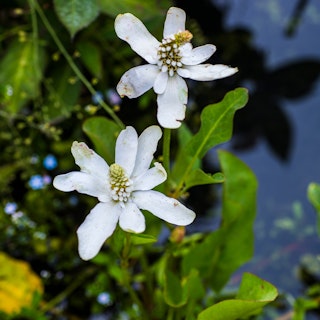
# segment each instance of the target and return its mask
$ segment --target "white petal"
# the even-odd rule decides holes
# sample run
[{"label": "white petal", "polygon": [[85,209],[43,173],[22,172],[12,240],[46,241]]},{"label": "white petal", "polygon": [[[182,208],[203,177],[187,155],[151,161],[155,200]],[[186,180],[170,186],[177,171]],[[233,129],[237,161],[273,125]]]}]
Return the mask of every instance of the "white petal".
[{"label": "white petal", "polygon": [[127,202],[122,210],[119,220],[119,224],[122,229],[128,232],[139,233],[143,232],[145,229],[145,218],[135,203],[131,202]]},{"label": "white petal", "polygon": [[216,50],[216,46],[209,44],[192,49],[191,51],[182,51],[182,55],[181,62],[186,65],[196,65],[201,63],[209,59]]},{"label": "white petal", "polygon": [[135,165],[138,146],[138,137],[137,133],[133,127],[129,126],[125,128],[127,129],[122,130],[119,135],[116,142],[115,157],[115,163],[119,164],[123,168],[124,168],[129,178],[130,177]]},{"label": "white petal", "polygon": [[113,202],[108,203],[98,203],[91,211],[87,216],[84,222],[80,226],[77,231],[78,239],[79,243],[78,248],[80,257],[84,260],[89,260],[96,256],[105,241],[114,231],[118,222],[121,211],[121,207],[117,204]]},{"label": "white petal", "polygon": [[176,128],[180,127],[182,121],[185,117],[185,112],[187,100],[188,93],[188,89],[186,83],[180,76],[176,75],[172,77],[169,77],[166,89],[164,93],[158,96],[157,100],[158,106],[157,118],[161,126],[167,128]]},{"label": "white petal", "polygon": [[157,65],[146,64],[144,65],[132,68],[123,74],[117,86],[118,93],[121,97],[126,96],[131,99],[138,97],[153,87],[156,78],[160,71]]},{"label": "white petal", "polygon": [[177,71],[178,75],[182,77],[183,78],[190,78],[191,73],[190,72],[188,69],[184,68],[179,68]]},{"label": "white petal", "polygon": [[147,128],[143,131],[139,137],[138,142],[138,149],[136,158],[135,167],[131,176],[133,179],[148,170],[152,161],[154,152],[156,151],[158,142],[162,136],[162,132],[159,126],[154,125]]},{"label": "white petal", "polygon": [[166,38],[171,35],[173,35],[179,32],[180,31],[185,31],[185,26],[186,16],[185,11],[179,8],[173,7],[172,7],[168,10],[164,26],[163,37]]},{"label": "white petal", "polygon": [[141,21],[130,13],[125,13],[117,16],[115,20],[115,30],[118,37],[123,40],[127,42],[135,52],[145,59],[148,63],[155,64],[158,60],[157,55],[157,51],[160,44],[158,40],[152,35],[149,32]]},{"label": "white petal", "polygon": [[154,84],[153,88],[155,92],[155,93],[160,94],[164,93],[165,90],[167,85],[168,79],[168,73],[166,72],[159,72],[159,73],[156,78]]},{"label": "white petal", "polygon": [[134,180],[133,189],[136,190],[150,190],[157,186],[163,182],[167,179],[167,174],[165,170],[161,164],[156,162],[154,167],[148,170],[143,174],[138,177]]},{"label": "white petal", "polygon": [[157,191],[149,190],[151,191],[138,191],[133,193],[132,197],[134,201],[140,209],[148,210],[154,215],[170,223],[182,226],[188,225],[194,221],[195,217],[195,213],[191,210],[187,208],[174,198],[170,198]]},{"label": "white petal", "polygon": [[66,192],[74,191],[75,190],[80,193],[85,194],[96,197],[102,202],[106,202],[110,200],[109,192],[107,188],[107,180],[101,179],[86,173],[82,172],[70,172],[70,173],[59,175],[54,178],[53,183],[54,187],[59,190]]},{"label": "white petal", "polygon": [[227,77],[232,75],[236,73],[238,70],[237,68],[232,68],[228,66],[219,64],[215,65],[207,64],[200,64],[202,65],[190,66],[183,67],[189,71],[189,77],[187,77],[194,80],[203,81],[209,81],[213,80]]},{"label": "white petal", "polygon": [[82,172],[85,172],[100,178],[105,179],[108,177],[109,167],[105,160],[92,150],[83,142],[78,143],[77,141],[74,141],[71,148],[71,151],[75,160],[75,162],[80,168]]}]

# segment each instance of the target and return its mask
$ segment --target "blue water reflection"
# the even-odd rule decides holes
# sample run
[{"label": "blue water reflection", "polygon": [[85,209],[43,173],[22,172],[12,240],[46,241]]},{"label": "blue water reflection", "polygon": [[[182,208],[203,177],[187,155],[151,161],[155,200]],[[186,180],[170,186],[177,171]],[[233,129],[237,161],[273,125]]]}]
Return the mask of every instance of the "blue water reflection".
[{"label": "blue water reflection", "polygon": [[[320,256],[320,241],[316,231],[316,214],[307,199],[306,192],[308,184],[313,181],[320,182],[320,84],[319,77],[311,84],[309,93],[296,99],[281,98],[281,109],[289,121],[291,130],[291,145],[285,162],[276,156],[265,139],[260,138],[252,149],[233,151],[254,170],[259,182],[258,211],[256,226],[256,249],[255,258],[243,269],[251,271],[272,282],[281,290],[288,291],[295,295],[301,294],[303,286],[297,275],[297,270],[304,256],[309,253]],[[305,60],[320,61],[320,43],[319,39],[320,23],[320,1],[267,0],[257,1],[240,0],[236,1],[211,1],[226,11],[225,22],[228,30],[241,27],[250,30],[254,46],[264,52],[265,64],[270,71],[295,62]],[[298,4],[305,4],[300,13],[300,19],[289,35],[288,30]]]}]

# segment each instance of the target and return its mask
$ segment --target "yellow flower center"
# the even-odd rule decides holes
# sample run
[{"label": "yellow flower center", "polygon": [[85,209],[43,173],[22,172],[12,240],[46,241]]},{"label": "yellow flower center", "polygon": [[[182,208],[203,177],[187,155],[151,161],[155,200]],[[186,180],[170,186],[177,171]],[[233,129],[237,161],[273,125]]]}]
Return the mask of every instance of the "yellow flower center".
[{"label": "yellow flower center", "polygon": [[112,164],[109,169],[109,176],[110,180],[109,180],[111,188],[111,192],[113,200],[123,202],[127,202],[131,194],[132,190],[132,182],[127,176],[124,169],[119,165],[117,164]]},{"label": "yellow flower center", "polygon": [[159,61],[158,63],[159,69],[163,72],[168,72],[170,76],[174,75],[178,68],[182,67],[181,59],[180,46],[189,42],[190,42],[193,36],[189,31],[185,30],[186,31],[179,32],[167,38],[164,38],[158,49],[158,57]]}]

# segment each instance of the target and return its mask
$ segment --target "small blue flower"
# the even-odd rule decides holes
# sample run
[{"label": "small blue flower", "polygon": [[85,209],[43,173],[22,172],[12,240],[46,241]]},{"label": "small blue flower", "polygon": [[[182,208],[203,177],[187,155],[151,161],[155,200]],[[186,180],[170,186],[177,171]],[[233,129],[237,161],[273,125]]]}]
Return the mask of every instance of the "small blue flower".
[{"label": "small blue flower", "polygon": [[121,97],[119,95],[116,90],[112,89],[110,89],[106,91],[106,96],[108,100],[111,105],[120,105],[122,101]]},{"label": "small blue flower", "polygon": [[42,176],[38,174],[39,175],[35,175],[31,177],[28,183],[31,188],[31,189],[35,190],[39,190],[43,188],[44,187],[44,183],[43,178]]},{"label": "small blue flower", "polygon": [[9,215],[14,214],[16,212],[17,208],[18,207],[16,203],[12,202],[8,202],[5,206],[4,208],[4,212]]},{"label": "small blue flower", "polygon": [[44,158],[43,163],[44,168],[48,170],[52,170],[56,168],[58,164],[57,160],[55,156],[51,154],[49,154]]},{"label": "small blue flower", "polygon": [[99,294],[97,298],[98,303],[100,303],[102,305],[110,305],[112,302],[110,294],[107,292],[103,292]]},{"label": "small blue flower", "polygon": [[51,176],[47,175],[43,175],[42,180],[43,178],[43,184],[46,185],[51,184],[52,180]]},{"label": "small blue flower", "polygon": [[99,91],[97,91],[92,97],[92,102],[97,105],[100,104],[101,101],[103,101],[103,94]]}]

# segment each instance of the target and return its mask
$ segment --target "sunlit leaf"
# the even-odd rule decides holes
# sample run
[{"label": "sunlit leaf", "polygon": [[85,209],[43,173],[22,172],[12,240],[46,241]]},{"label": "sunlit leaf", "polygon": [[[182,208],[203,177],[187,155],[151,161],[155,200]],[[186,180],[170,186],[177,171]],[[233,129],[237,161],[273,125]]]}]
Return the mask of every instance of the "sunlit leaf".
[{"label": "sunlit leaf", "polygon": [[131,234],[131,240],[134,245],[138,245],[145,244],[154,243],[158,240],[154,236],[145,234],[133,234],[135,233]]},{"label": "sunlit leaf", "polygon": [[233,120],[235,111],[245,106],[248,99],[248,94],[246,89],[242,88],[239,88],[227,93],[222,101],[218,103],[210,105],[204,108],[201,114],[201,126],[198,132],[189,142],[186,147],[187,153],[193,155],[201,160],[206,153],[206,152],[215,146],[229,140],[232,136]]},{"label": "sunlit leaf", "polygon": [[41,280],[31,269],[29,264],[24,261],[14,259],[2,252],[0,252],[0,266],[1,264],[0,273],[0,311],[2,311],[9,314],[14,312],[18,312],[24,307],[30,307],[33,299],[33,297],[36,292],[43,293],[43,286]]},{"label": "sunlit leaf", "polygon": [[317,212],[317,228],[319,236],[320,234],[320,185],[316,183],[310,183],[308,187],[307,193],[308,197],[309,200],[316,210]]},{"label": "sunlit leaf", "polygon": [[38,46],[32,39],[22,42],[14,41],[8,49],[6,54],[0,62],[0,83],[6,88],[6,95],[4,100],[1,100],[7,111],[14,113],[18,112],[29,100],[35,98],[39,93],[39,86],[43,76],[44,62],[44,52],[42,48]]},{"label": "sunlit leaf", "polygon": [[199,130],[188,142],[185,146],[179,159],[184,159],[184,161],[179,161],[179,166],[175,166],[173,169],[173,175],[179,188],[186,181],[188,176],[198,161],[203,158],[206,153],[212,148],[222,143],[227,141],[231,138],[233,126],[233,119],[235,112],[246,104],[248,99],[248,94],[246,89],[242,88],[239,88],[227,93],[222,101],[218,103],[210,105],[204,108],[201,114],[201,126]]},{"label": "sunlit leaf", "polygon": [[249,273],[245,273],[242,280],[239,291],[236,299],[226,300],[220,302],[206,309],[200,313],[197,319],[200,320],[235,320],[249,317],[253,315],[257,314],[261,311],[262,307],[274,300],[278,295],[277,290],[273,285]]},{"label": "sunlit leaf", "polygon": [[185,191],[193,186],[209,184],[221,183],[224,181],[224,177],[222,173],[219,172],[212,175],[204,172],[200,169],[196,169],[192,171],[191,171],[190,175],[187,178],[185,182]]},{"label": "sunlit leaf", "polygon": [[84,132],[86,133],[95,145],[95,151],[107,161],[107,163],[111,164],[114,162],[114,158],[115,144],[116,138],[119,132],[119,128],[117,124],[110,120],[106,118],[97,116],[90,118],[84,122],[83,127]]},{"label": "sunlit leaf", "polygon": [[184,274],[188,274],[191,269],[196,268],[208,281],[214,290],[219,291],[225,284],[233,272],[252,257],[254,239],[253,226],[256,210],[256,201],[257,181],[252,171],[240,159],[225,151],[219,151],[219,158],[221,166],[225,179],[223,186],[222,221],[221,227],[206,237],[204,241],[194,246],[184,258],[183,263]]},{"label": "sunlit leaf", "polygon": [[72,37],[80,30],[86,27],[95,20],[99,13],[99,7],[96,0],[70,0],[66,1],[62,0],[54,0],[54,4],[55,10],[59,18],[63,24],[67,29]]}]

